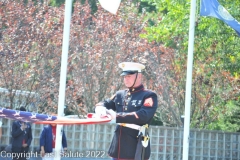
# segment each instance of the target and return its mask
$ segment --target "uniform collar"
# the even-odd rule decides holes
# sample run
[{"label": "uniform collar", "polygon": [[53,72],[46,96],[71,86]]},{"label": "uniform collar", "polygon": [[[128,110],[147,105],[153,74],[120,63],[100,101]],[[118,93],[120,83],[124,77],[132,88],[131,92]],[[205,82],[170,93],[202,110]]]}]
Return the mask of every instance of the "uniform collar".
[{"label": "uniform collar", "polygon": [[141,83],[141,85],[137,87],[128,88],[130,89],[128,90],[131,94],[137,92],[142,91],[140,90],[144,90],[144,87]]}]

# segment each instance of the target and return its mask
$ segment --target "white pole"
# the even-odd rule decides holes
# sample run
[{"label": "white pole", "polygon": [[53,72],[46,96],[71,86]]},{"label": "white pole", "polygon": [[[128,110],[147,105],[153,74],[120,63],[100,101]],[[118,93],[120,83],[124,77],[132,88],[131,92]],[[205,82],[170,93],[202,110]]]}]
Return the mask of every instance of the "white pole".
[{"label": "white pole", "polygon": [[191,0],[190,22],[189,29],[189,34],[188,49],[188,53],[187,72],[186,84],[185,101],[185,106],[184,125],[183,146],[182,160],[188,160],[189,144],[190,117],[191,99],[192,81],[192,77],[193,59],[194,41],[195,22],[196,6],[196,0]]},{"label": "white pole", "polygon": [[[62,117],[64,113],[65,97],[66,82],[67,66],[68,57],[70,30],[71,15],[72,9],[72,0],[65,0],[65,8],[64,27],[63,33],[62,50],[61,64],[60,81],[59,89],[58,106],[58,117]],[[54,157],[55,160],[60,160],[60,154],[62,147],[62,134],[61,129],[62,131],[62,125],[57,125],[56,136],[55,153],[56,153]]]}]

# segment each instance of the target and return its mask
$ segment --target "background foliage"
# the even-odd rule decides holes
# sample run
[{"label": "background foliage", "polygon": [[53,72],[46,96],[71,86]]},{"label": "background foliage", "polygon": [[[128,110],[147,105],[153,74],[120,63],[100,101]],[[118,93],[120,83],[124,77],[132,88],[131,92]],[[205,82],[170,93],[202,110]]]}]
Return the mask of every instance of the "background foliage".
[{"label": "background foliage", "polygon": [[[239,38],[233,29],[232,29],[221,21],[210,17],[199,17],[200,1],[197,1],[197,8],[195,28],[194,65],[193,72],[192,101],[191,116],[191,127],[212,129],[235,130],[239,130],[239,123],[231,123],[233,117],[239,117],[239,98],[240,94],[239,89],[239,78],[240,68],[239,64],[240,60],[239,43]],[[185,1],[174,1],[162,0],[158,1],[150,0],[145,1],[156,6],[158,12],[149,13],[149,16],[154,20],[155,25],[146,28],[147,33],[141,36],[151,41],[156,41],[172,48],[175,50],[174,65],[177,70],[171,70],[174,74],[172,75],[178,75],[179,80],[172,76],[169,76],[175,79],[171,85],[173,86],[177,86],[180,92],[175,97],[176,101],[175,105],[183,106],[185,84],[185,74],[187,57],[189,16],[190,6],[190,0],[187,4]],[[240,2],[236,1],[230,4],[225,1],[219,1],[238,21],[240,18],[239,10],[234,6],[238,6]],[[177,111],[183,113],[183,108],[179,107]],[[173,94],[176,91],[172,90]]]}]

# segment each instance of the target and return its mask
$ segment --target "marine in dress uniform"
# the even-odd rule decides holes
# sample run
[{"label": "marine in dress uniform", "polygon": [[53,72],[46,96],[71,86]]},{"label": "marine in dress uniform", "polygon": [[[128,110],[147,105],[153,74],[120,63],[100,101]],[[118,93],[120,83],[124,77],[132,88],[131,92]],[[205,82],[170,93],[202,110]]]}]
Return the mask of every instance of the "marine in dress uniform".
[{"label": "marine in dress uniform", "polygon": [[[27,153],[29,149],[32,139],[32,133],[31,124],[27,122],[22,122],[18,120],[16,121],[14,121],[12,125],[12,152],[13,154],[12,159],[15,160],[25,160],[28,158]],[[23,107],[20,107],[20,111],[25,111],[27,110]]]},{"label": "marine in dress uniform", "polygon": [[[118,160],[133,160],[149,159],[151,151],[150,150],[150,140],[147,141],[147,147],[138,148],[139,144],[139,127],[143,126],[147,124],[149,125],[155,114],[158,104],[157,95],[155,92],[145,89],[141,81],[142,77],[141,71],[146,67],[143,65],[138,63],[130,62],[124,62],[119,64],[119,67],[123,70],[121,76],[124,76],[124,82],[127,88],[123,90],[117,91],[115,95],[109,99],[97,104],[96,107],[95,112],[102,112],[98,107],[106,107],[106,113],[112,114],[112,118],[114,118],[117,124],[114,135],[108,153],[113,159]],[[129,76],[131,80],[126,80]]]}]

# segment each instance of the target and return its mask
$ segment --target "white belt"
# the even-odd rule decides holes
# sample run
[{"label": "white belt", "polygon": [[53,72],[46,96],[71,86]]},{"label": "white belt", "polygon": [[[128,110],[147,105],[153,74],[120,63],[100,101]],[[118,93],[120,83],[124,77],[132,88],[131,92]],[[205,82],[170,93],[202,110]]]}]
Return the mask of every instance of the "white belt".
[{"label": "white belt", "polygon": [[118,123],[118,125],[126,127],[137,130],[140,130],[141,126],[134,124],[122,123]]},{"label": "white belt", "polygon": [[148,134],[146,135],[145,136],[145,132],[148,127],[148,124],[141,126],[134,124],[122,123],[118,123],[118,125],[126,127],[140,131],[139,132],[138,137],[141,133],[142,134],[143,140],[141,141],[143,146],[146,148],[148,145],[149,138]]}]

